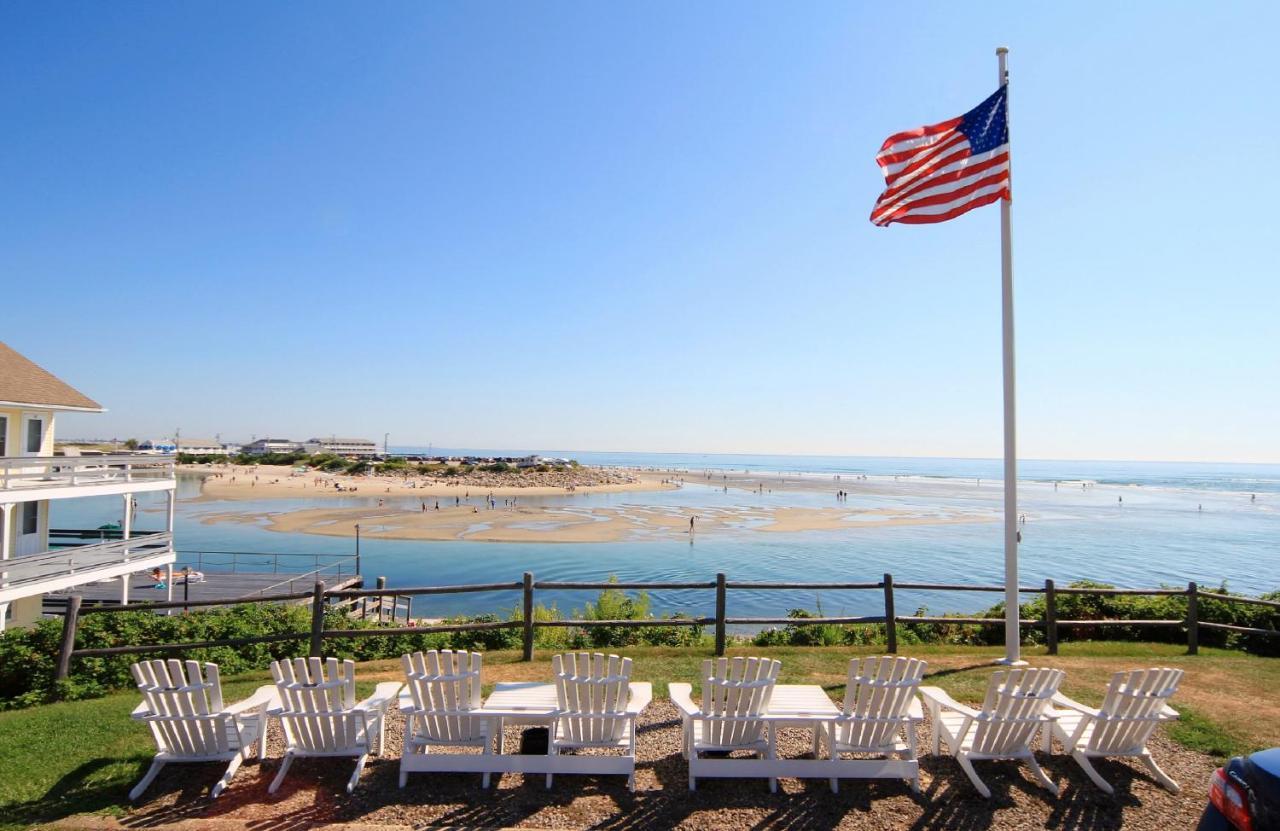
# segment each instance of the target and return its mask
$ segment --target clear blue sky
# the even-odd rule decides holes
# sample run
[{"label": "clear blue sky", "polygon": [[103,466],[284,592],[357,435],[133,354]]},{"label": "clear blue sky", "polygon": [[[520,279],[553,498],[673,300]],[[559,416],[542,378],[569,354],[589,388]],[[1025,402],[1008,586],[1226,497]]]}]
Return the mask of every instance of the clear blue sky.
[{"label": "clear blue sky", "polygon": [[1001,448],[998,209],[987,207],[945,225],[876,229],[866,219],[882,183],[872,157],[887,134],[961,114],[995,89],[995,45],[1010,45],[1021,456],[1280,462],[1280,292],[1274,200],[1280,186],[1277,4],[944,4],[782,3],[9,3],[0,8],[0,272],[10,290],[1,338],[108,406],[109,414],[64,419],[60,434],[213,436],[348,434],[441,446],[693,451],[998,456]]}]

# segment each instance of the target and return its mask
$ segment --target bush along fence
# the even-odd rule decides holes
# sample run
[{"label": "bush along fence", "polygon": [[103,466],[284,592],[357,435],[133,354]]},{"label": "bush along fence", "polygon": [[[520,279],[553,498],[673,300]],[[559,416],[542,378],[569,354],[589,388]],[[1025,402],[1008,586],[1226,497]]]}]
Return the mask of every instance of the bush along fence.
[{"label": "bush along fence", "polygon": [[[82,607],[79,596],[71,596],[63,622],[52,676],[56,687],[70,682],[74,662],[108,659],[120,656],[178,654],[228,648],[236,650],[287,645],[287,654],[319,655],[344,651],[364,658],[388,657],[409,643],[470,644],[492,649],[521,648],[525,660],[531,660],[536,646],[617,646],[632,643],[696,644],[704,627],[712,628],[714,654],[725,654],[729,627],[784,627],[760,632],[753,640],[757,645],[882,642],[890,653],[897,652],[900,638],[912,642],[999,643],[1004,608],[998,604],[979,616],[896,614],[898,594],[912,591],[1003,592],[1002,586],[929,583],[896,583],[890,573],[877,582],[848,583],[732,582],[723,574],[708,582],[538,582],[527,572],[519,582],[388,588],[380,578],[377,588],[329,590],[317,581],[311,591],[261,596],[223,612],[234,622],[220,629],[240,636],[218,637],[219,627],[184,626],[180,621],[160,629],[199,639],[149,643],[139,619],[176,620],[159,615],[124,614],[227,605],[227,600],[162,602]],[[1074,638],[1100,631],[1107,637],[1185,642],[1189,654],[1197,653],[1203,634],[1213,633],[1212,642],[1223,645],[1231,635],[1247,638],[1246,648],[1270,653],[1280,619],[1280,600],[1203,591],[1194,582],[1183,588],[1129,589],[1082,582],[1060,588],[1047,579],[1042,587],[1020,587],[1020,592],[1037,596],[1019,609],[1026,640],[1041,642],[1055,655],[1062,635]],[[793,609],[787,617],[733,617],[727,612],[730,591],[864,591],[882,594],[883,615],[827,617]],[[477,592],[511,592],[520,601],[507,619],[486,615],[418,625],[393,619],[390,625],[361,613],[371,603],[397,608],[403,598]],[[705,590],[715,612],[708,617],[649,616],[645,592],[652,590]],[[586,614],[568,619],[536,603],[538,590],[600,591],[596,604],[587,604]],[[78,636],[90,618],[118,616],[134,621],[128,626],[99,622],[93,629],[118,645],[77,647]],[[255,629],[251,622],[264,617],[261,604],[275,604],[278,611],[267,626]],[[960,627],[990,631],[991,640],[955,637]],[[548,637],[544,630],[571,630],[574,639]],[[629,630],[647,630],[661,637],[625,636]],[[359,649],[361,639],[378,639],[376,649]],[[281,603],[310,601],[305,607],[281,607]],[[638,599],[627,598],[625,591],[641,591]],[[1241,606],[1255,608],[1256,614],[1243,614]]]}]

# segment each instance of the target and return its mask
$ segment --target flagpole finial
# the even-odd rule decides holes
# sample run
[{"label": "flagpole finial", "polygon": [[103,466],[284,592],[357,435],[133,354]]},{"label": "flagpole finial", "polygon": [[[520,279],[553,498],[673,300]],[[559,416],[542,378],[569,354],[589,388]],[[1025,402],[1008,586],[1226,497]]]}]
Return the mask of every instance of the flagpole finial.
[{"label": "flagpole finial", "polygon": [[1008,47],[1002,46],[996,48],[996,55],[1006,55],[1009,51]]}]

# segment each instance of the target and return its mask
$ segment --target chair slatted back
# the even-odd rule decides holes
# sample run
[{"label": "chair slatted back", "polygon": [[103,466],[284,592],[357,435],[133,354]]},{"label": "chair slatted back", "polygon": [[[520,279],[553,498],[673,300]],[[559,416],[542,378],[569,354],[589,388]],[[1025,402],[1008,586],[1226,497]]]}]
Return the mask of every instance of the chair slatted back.
[{"label": "chair slatted back", "polygon": [[748,745],[760,739],[766,723],[750,717],[761,715],[767,711],[781,666],[781,661],[764,658],[721,658],[704,660],[702,667],[702,712],[708,719],[703,721],[703,743],[722,746]]},{"label": "chair slatted back", "polygon": [[479,709],[481,705],[481,682],[482,654],[462,650],[454,651],[445,649],[402,655],[402,662],[415,708],[420,712],[415,715],[416,724],[423,738],[440,742],[467,741],[479,735],[480,722],[475,718],[457,714]]},{"label": "chair slatted back", "polygon": [[916,658],[884,656],[851,660],[842,711],[845,718],[837,724],[837,738],[843,744],[871,749],[880,748],[893,743],[902,727],[902,721],[907,715],[927,666],[926,662]]},{"label": "chair slatted back", "polygon": [[219,670],[216,664],[170,659],[139,662],[132,665],[131,671],[150,713],[145,719],[162,749],[176,756],[197,757],[222,755],[238,749],[238,738],[233,719],[220,713],[223,707]]},{"label": "chair slatted back", "polygon": [[1029,746],[1043,722],[1043,714],[1066,674],[1062,670],[1042,668],[999,670],[990,679],[981,713],[975,720],[973,747],[974,752],[994,755],[1023,750]]},{"label": "chair slatted back", "polygon": [[627,720],[624,715],[629,702],[632,659],[601,653],[572,652],[553,656],[552,661],[559,709],[564,713],[558,720],[558,737],[579,744],[604,744],[616,742],[622,737],[627,726]]},{"label": "chair slatted back", "polygon": [[280,694],[282,706],[281,723],[295,745],[308,752],[330,752],[353,748],[358,744],[365,724],[362,713],[351,711],[355,704],[355,677],[354,662],[350,660],[340,662],[335,657],[323,661],[317,657],[272,662],[271,670]]},{"label": "chair slatted back", "polygon": [[1122,753],[1142,749],[1159,722],[1161,710],[1176,690],[1183,675],[1183,670],[1168,667],[1114,673],[1098,715],[1093,721],[1093,728],[1087,744],[1087,750],[1103,753]]}]

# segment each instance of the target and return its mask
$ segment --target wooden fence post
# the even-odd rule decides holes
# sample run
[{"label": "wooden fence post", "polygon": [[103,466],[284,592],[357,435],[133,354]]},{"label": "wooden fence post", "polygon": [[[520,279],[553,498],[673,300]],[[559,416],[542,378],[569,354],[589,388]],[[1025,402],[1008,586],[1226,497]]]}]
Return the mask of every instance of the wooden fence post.
[{"label": "wooden fence post", "polygon": [[316,581],[313,592],[312,609],[312,615],[309,652],[309,657],[322,657],[322,645],[324,626],[324,615],[325,585],[323,581]]},{"label": "wooden fence post", "polygon": [[523,661],[532,661],[534,649],[534,598],[533,591],[534,581],[533,574],[526,571],[523,575]]},{"label": "wooden fence post", "polygon": [[80,594],[74,594],[69,597],[66,610],[62,639],[55,672],[55,680],[60,681],[68,679],[70,671],[71,654],[74,649],[75,638],[82,598]]},{"label": "wooden fence post", "polygon": [[726,575],[719,572],[716,577],[715,616],[715,656],[721,656],[725,655],[726,645]]},{"label": "wooden fence post", "polygon": [[1058,655],[1058,632],[1057,625],[1056,592],[1054,581],[1050,579],[1045,579],[1045,619],[1047,651],[1049,655]]},{"label": "wooden fence post", "polygon": [[[384,623],[385,595],[377,595],[377,600],[378,624]],[[376,590],[382,590],[386,588],[386,580],[385,576],[380,576],[376,578]]]},{"label": "wooden fence post", "polygon": [[1187,644],[1188,654],[1194,655],[1198,654],[1198,643],[1199,625],[1197,583],[1189,582],[1187,592],[1187,616],[1186,620],[1187,632]]},{"label": "wooden fence post", "polygon": [[896,616],[894,598],[893,579],[891,573],[884,573],[883,582],[885,613],[885,622],[887,638],[887,649],[890,654],[897,654]]}]

